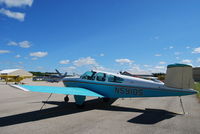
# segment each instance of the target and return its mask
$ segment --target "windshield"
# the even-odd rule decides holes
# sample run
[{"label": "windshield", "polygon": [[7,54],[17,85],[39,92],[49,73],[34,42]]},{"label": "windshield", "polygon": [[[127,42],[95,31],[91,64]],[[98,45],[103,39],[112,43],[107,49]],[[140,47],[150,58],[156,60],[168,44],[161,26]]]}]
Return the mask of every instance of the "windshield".
[{"label": "windshield", "polygon": [[94,80],[94,75],[97,73],[93,71],[88,71],[86,72],[82,75],[80,77],[81,79]]}]

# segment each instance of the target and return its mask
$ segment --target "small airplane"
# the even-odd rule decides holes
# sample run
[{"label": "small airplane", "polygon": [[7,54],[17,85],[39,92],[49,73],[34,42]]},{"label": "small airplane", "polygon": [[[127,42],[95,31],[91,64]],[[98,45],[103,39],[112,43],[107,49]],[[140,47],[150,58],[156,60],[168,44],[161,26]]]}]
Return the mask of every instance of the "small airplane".
[{"label": "small airplane", "polygon": [[74,95],[75,102],[78,107],[83,107],[85,102],[86,96],[90,96],[102,98],[107,103],[111,98],[115,99],[120,98],[145,97],[157,97],[176,96],[180,96],[196,94],[198,92],[192,89],[193,83],[192,72],[192,68],[190,65],[182,64],[171,64],[173,65],[168,65],[166,78],[164,83],[160,83],[149,80],[122,75],[108,72],[100,71],[96,71],[94,70],[86,72],[78,78],[68,78],[66,77],[62,79],[65,87],[40,86],[20,85],[12,85],[15,87],[25,91],[40,92],[50,93],[65,94],[66,96],[64,99],[65,103],[69,101],[68,95]]},{"label": "small airplane", "polygon": [[9,82],[14,82],[16,84],[21,83],[21,81],[27,78],[31,78],[34,76],[28,76],[14,75],[0,75],[0,78],[4,80],[5,80],[6,84]]},{"label": "small airplane", "polygon": [[65,77],[67,77],[67,72],[63,75],[56,69],[55,69],[58,75],[50,75],[49,78],[48,76],[46,80],[49,82],[53,82],[51,83],[55,82],[59,82]]}]

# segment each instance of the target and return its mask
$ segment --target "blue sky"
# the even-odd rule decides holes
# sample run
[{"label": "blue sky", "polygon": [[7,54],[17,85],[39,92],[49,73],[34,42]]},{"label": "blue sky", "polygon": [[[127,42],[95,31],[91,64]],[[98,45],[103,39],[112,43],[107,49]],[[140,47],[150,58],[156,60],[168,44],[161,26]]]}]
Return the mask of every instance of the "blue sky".
[{"label": "blue sky", "polygon": [[81,73],[89,69],[95,68],[108,71],[114,71],[127,70],[134,73],[142,73],[165,72],[167,64],[178,63],[183,63],[190,64],[194,66],[200,66],[200,0],[119,0],[29,0],[0,0],[0,69],[15,68],[22,68],[31,71],[52,71],[56,68],[64,71]]}]

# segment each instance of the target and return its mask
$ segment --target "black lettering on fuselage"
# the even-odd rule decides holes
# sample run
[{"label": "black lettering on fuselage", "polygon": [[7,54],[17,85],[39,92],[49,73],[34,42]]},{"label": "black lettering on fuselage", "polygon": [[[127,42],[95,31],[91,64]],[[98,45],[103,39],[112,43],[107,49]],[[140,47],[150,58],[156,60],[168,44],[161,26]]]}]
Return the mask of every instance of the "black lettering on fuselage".
[{"label": "black lettering on fuselage", "polygon": [[142,89],[128,88],[121,87],[117,87],[115,88],[115,92],[116,94],[127,95],[131,95],[142,96],[143,94],[143,90]]}]

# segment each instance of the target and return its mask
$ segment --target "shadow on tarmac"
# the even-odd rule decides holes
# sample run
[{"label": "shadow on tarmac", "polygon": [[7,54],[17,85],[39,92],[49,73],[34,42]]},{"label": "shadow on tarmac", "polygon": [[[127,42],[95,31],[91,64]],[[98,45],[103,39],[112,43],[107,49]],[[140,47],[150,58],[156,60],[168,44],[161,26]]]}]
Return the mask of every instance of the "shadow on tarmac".
[{"label": "shadow on tarmac", "polygon": [[56,107],[39,110],[34,111],[25,113],[19,114],[3,117],[0,118],[0,127],[8,126],[13,125],[30,122],[35,121],[37,121],[50,118],[62,116],[73,114],[81,112],[84,112],[96,109],[101,110],[113,111],[130,112],[135,112],[142,113],[142,114],[127,121],[131,123],[144,124],[154,124],[163,120],[171,118],[177,115],[179,115],[178,114],[163,110],[157,109],[144,109],[146,110],[141,109],[129,108],[117,106],[113,106],[111,105],[116,99],[111,100],[107,103],[105,103],[98,99],[96,99],[92,100],[86,101],[86,106],[82,109],[78,109],[74,103],[72,102],[67,103],[63,102],[49,101],[43,103],[49,104],[56,105]]}]

